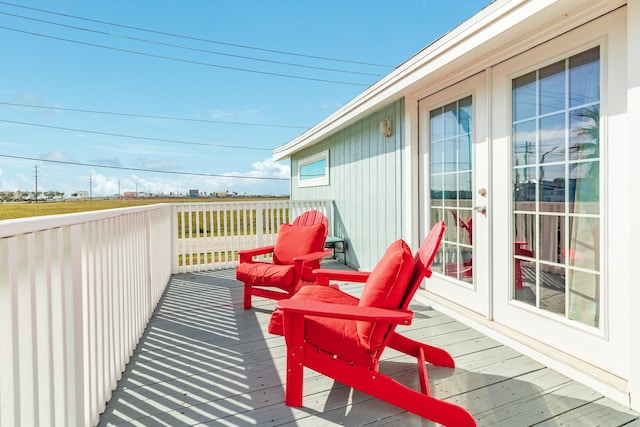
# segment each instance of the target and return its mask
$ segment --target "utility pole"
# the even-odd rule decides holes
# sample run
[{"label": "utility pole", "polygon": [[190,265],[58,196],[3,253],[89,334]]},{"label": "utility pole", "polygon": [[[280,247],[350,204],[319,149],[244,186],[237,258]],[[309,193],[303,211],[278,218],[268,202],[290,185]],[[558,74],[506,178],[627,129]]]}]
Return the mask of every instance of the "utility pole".
[{"label": "utility pole", "polygon": [[38,166],[37,163],[34,167],[35,185],[35,203],[39,202],[38,201]]},{"label": "utility pole", "polygon": [[90,175],[89,178],[89,200],[92,200],[92,175]]}]

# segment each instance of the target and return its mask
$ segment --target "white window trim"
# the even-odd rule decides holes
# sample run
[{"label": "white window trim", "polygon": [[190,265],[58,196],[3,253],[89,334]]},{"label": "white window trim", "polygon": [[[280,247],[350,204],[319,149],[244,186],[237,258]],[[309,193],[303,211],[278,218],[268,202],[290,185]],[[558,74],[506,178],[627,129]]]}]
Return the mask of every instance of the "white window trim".
[{"label": "white window trim", "polygon": [[[314,155],[308,157],[298,162],[298,187],[302,188],[306,187],[325,186],[329,185],[329,152],[330,151],[326,150],[321,152]],[[305,166],[323,160],[325,161],[325,167],[324,176],[321,177],[303,180],[302,178],[301,169]]]}]

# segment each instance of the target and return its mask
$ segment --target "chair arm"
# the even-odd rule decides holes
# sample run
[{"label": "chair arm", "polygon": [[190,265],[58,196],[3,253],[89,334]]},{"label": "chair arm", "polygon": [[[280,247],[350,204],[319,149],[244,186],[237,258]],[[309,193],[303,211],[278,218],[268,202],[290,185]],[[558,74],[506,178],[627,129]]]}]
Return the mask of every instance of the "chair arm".
[{"label": "chair arm", "polygon": [[293,259],[294,263],[299,262],[303,263],[316,260],[323,258],[332,254],[332,250],[323,250],[325,251],[321,251],[310,253],[305,255],[297,256]]},{"label": "chair arm", "polygon": [[413,312],[409,310],[390,309],[375,307],[365,307],[343,304],[338,304],[315,301],[285,299],[276,302],[276,307],[284,312],[313,316],[325,317],[341,319],[391,323],[407,325],[411,324],[413,316]]},{"label": "chair arm", "polygon": [[370,272],[365,272],[345,270],[319,269],[314,269],[313,272],[317,275],[319,284],[320,283],[328,284],[331,280],[337,281],[341,281],[362,283],[366,281],[370,274]]},{"label": "chair arm", "polygon": [[255,256],[267,254],[273,252],[275,246],[271,245],[272,246],[266,246],[257,248],[241,250],[237,252],[240,258],[240,263],[247,262],[251,262],[252,258]]}]

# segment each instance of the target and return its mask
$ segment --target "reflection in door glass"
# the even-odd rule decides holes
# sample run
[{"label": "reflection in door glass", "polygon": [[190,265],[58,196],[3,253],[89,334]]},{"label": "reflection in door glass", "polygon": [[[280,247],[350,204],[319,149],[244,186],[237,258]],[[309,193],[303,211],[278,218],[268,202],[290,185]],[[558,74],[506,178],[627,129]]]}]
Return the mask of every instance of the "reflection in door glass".
[{"label": "reflection in door glass", "polygon": [[512,80],[512,111],[513,257],[513,299],[589,326],[599,327],[601,314],[600,245],[600,173],[600,131],[599,127],[600,107],[600,77],[599,48],[595,48]]},{"label": "reflection in door glass", "polygon": [[472,185],[472,96],[460,100],[430,111],[430,156],[431,226],[443,219],[447,225],[444,237],[437,256],[433,264],[433,270],[464,282],[473,283]]}]

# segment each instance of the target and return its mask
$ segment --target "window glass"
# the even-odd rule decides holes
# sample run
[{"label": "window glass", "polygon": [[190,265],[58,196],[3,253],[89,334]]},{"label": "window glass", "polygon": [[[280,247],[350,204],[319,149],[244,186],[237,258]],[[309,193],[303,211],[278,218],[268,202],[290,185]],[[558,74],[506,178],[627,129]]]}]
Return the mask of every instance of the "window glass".
[{"label": "window glass", "polygon": [[300,167],[300,180],[304,180],[315,179],[319,178],[324,177],[325,173],[326,165],[326,159],[322,159],[317,161],[304,165]]},{"label": "window glass", "polygon": [[299,162],[298,173],[298,181],[300,187],[306,187],[328,185],[329,183],[329,155],[328,151],[324,151],[303,160]]},{"label": "window glass", "polygon": [[539,93],[539,100],[540,114],[544,114],[564,110],[566,101],[565,91],[566,81],[566,73],[564,60],[541,69],[539,75],[540,84]]},{"label": "window glass", "polygon": [[532,72],[513,80],[512,98],[513,110],[513,122],[524,120],[536,116],[536,90],[537,84],[536,80],[537,72]]},{"label": "window glass", "polygon": [[594,327],[599,327],[602,294],[600,276],[600,140],[599,136],[600,96],[600,69],[599,48],[595,48],[512,79],[512,155],[514,244],[513,255],[513,298],[551,313]]},{"label": "window glass", "polygon": [[473,157],[472,134],[472,97],[470,96],[430,111],[430,142],[431,221],[432,225],[441,220],[445,220],[448,225],[434,265],[434,271],[444,274],[457,280],[469,283],[473,282],[472,273],[473,252],[472,243],[472,161]]}]

